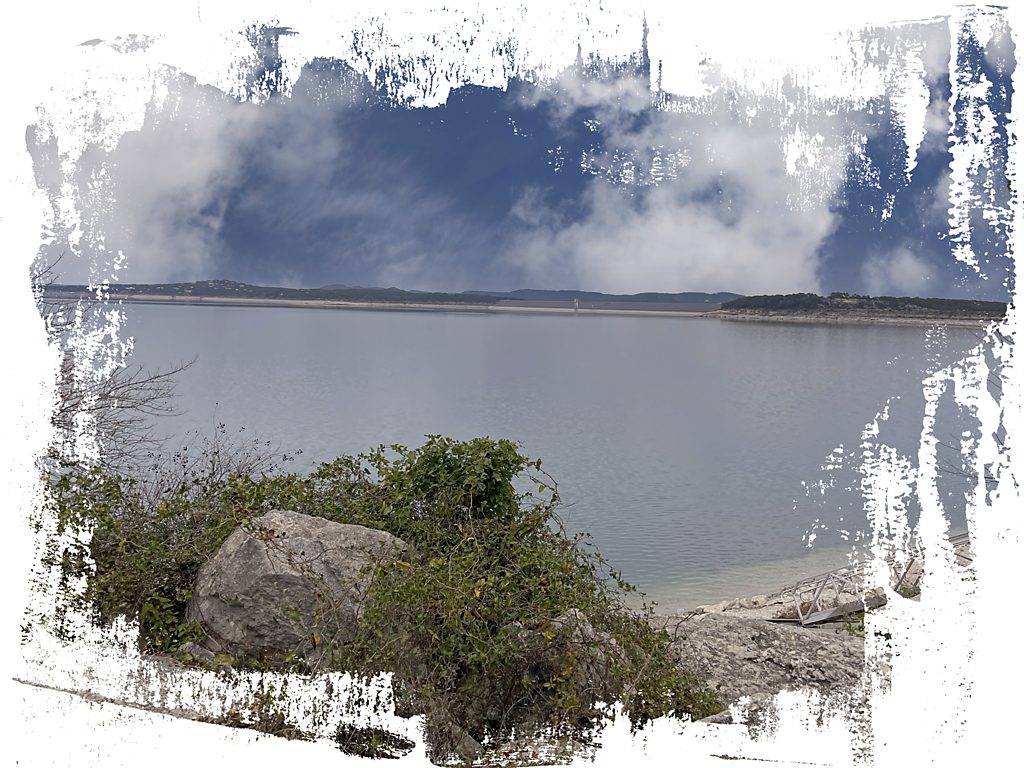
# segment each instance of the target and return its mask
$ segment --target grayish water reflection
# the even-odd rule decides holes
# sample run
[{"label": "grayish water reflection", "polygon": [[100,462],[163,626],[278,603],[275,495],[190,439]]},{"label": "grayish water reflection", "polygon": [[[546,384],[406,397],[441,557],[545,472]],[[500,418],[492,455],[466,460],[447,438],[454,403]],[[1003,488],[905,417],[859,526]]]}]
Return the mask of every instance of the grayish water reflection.
[{"label": "grayish water reflection", "polygon": [[[198,362],[181,376],[178,392],[182,415],[162,424],[169,433],[210,432],[217,421],[303,452],[294,469],[384,443],[418,445],[427,434],[504,437],[520,441],[558,480],[570,529],[589,531],[602,552],[625,575],[670,608],[701,601],[719,584],[720,597],[755,591],[773,568],[798,568],[807,551],[801,539],[814,520],[856,532],[866,526],[857,493],[834,491],[817,501],[806,500],[804,485],[822,478],[821,466],[837,445],[855,453],[863,427],[895,396],[882,437],[913,456],[922,425],[921,373],[958,358],[978,341],[971,331],[878,326],[797,325],[654,317],[518,316],[219,307],[127,306],[128,330],[136,338],[136,361],[157,367],[198,355]],[[855,475],[838,469],[830,473],[839,489],[854,482]],[[814,549],[847,546],[839,537],[821,535]],[[963,510],[951,485],[955,524],[962,524]],[[830,557],[828,551],[803,564],[817,571]],[[843,548],[830,551],[836,565],[844,563]]]}]

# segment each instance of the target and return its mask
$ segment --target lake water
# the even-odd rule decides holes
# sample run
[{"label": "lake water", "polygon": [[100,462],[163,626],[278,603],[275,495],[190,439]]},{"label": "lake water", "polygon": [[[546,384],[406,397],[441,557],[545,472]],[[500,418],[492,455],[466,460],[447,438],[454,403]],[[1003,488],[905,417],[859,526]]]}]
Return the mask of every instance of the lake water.
[{"label": "lake water", "polygon": [[[843,564],[852,545],[830,530],[865,531],[866,522],[853,468],[823,469],[837,448],[856,456],[864,428],[889,401],[892,405],[881,436],[905,454],[915,457],[923,413],[922,375],[959,358],[979,341],[974,330],[883,326],[845,326],[739,322],[673,317],[466,314],[127,304],[128,332],[135,337],[135,362],[162,368],[197,356],[197,363],[180,375],[177,390],[180,415],[160,422],[161,431],[180,437],[193,430],[209,434],[218,422],[302,454],[288,469],[303,470],[341,454],[358,453],[382,443],[418,446],[428,434],[514,438],[558,480],[568,528],[588,531],[605,557],[667,611],[773,589],[798,577]],[[964,481],[955,477],[942,487],[954,525],[962,526]],[[825,529],[809,551],[803,539],[817,519]],[[946,427],[955,437],[964,427],[949,421]]]}]

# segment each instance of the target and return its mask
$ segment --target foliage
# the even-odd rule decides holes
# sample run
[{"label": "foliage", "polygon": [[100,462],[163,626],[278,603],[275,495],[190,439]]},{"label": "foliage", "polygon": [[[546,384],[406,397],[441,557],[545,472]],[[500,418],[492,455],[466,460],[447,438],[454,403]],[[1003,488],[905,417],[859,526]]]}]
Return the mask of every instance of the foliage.
[{"label": "foliage", "polygon": [[278,695],[266,690],[258,690],[255,695],[251,714],[247,718],[236,708],[231,708],[223,717],[209,721],[235,728],[249,729],[290,740],[312,741],[312,736],[289,721],[285,713],[278,705]]},{"label": "foliage", "polygon": [[753,296],[741,297],[722,304],[722,309],[759,309],[782,310],[811,310],[820,308],[825,304],[826,300],[818,295],[809,293],[798,293],[794,294],[765,296]]},{"label": "foliage", "polygon": [[343,753],[364,757],[380,759],[395,759],[401,757],[411,751],[416,746],[413,742],[401,736],[379,728],[354,726],[342,724],[338,728],[335,734],[335,740]]},{"label": "foliage", "polygon": [[[115,283],[108,287],[109,294],[115,298],[139,293],[181,300],[193,300],[227,298],[265,299],[303,301],[334,301],[432,304],[494,304],[505,297],[486,293],[466,293],[413,291],[396,288],[362,288],[341,286],[317,288],[291,288],[253,285],[226,280],[210,280],[188,283],[140,284]],[[52,280],[47,287],[49,296],[89,296],[89,288],[83,285],[58,284]]]},{"label": "foliage", "polygon": [[34,291],[50,344],[61,351],[61,362],[56,378],[58,399],[51,419],[58,438],[49,459],[59,462],[59,456],[73,456],[81,453],[80,439],[83,434],[95,435],[99,450],[93,460],[109,470],[122,472],[144,460],[147,455],[163,447],[163,440],[154,432],[154,417],[175,414],[172,402],[176,378],[196,361],[181,362],[163,371],[127,364],[131,343],[117,343],[116,305],[109,306],[110,291],[101,286],[85,287],[73,294],[54,291],[60,257],[51,263],[37,262],[33,276]]},{"label": "foliage", "polygon": [[[400,709],[427,714],[428,740],[437,756],[450,753],[464,733],[481,743],[529,728],[583,733],[599,722],[598,702],[619,699],[635,728],[662,715],[703,717],[721,709],[713,694],[679,668],[666,633],[652,628],[649,605],[639,615],[624,602],[634,588],[620,579],[582,536],[568,536],[557,517],[558,490],[537,461],[526,459],[512,441],[482,438],[461,442],[434,435],[414,451],[398,445],[334,460],[307,474],[234,470],[216,444],[188,460],[178,456],[146,481],[68,464],[53,486],[52,501],[62,525],[93,526],[89,552],[67,553],[66,564],[88,575],[87,600],[101,623],[122,615],[139,620],[143,647],[165,653],[196,637],[198,631],[184,617],[197,570],[237,526],[271,509],[285,509],[389,531],[410,544],[411,557],[378,575],[364,609],[359,637],[335,651],[332,666],[363,673],[392,670]],[[235,462],[237,469],[253,470],[252,462]],[[95,564],[93,572],[84,568],[87,553]]]},{"label": "foliage", "polygon": [[220,423],[214,438],[204,441],[193,440],[169,457],[151,457],[153,463],[130,478],[98,466],[88,467],[65,460],[50,476],[49,499],[56,516],[58,536],[70,529],[92,533],[87,546],[73,539],[62,552],[49,552],[44,565],[60,564],[65,578],[88,577],[86,593],[68,607],[91,611],[98,622],[107,624],[120,615],[139,620],[141,646],[152,651],[170,651],[202,634],[183,619],[198,568],[217,550],[230,533],[252,515],[242,502],[249,486],[261,481],[265,492],[287,485],[290,475],[276,473],[265,443],[246,442],[229,437]]},{"label": "foliage", "polygon": [[844,615],[841,619],[844,631],[851,636],[864,638],[865,634],[865,610],[860,610]]},{"label": "foliage", "polygon": [[892,312],[906,313],[925,316],[934,315],[954,317],[967,316],[1002,317],[1006,311],[1006,303],[989,301],[956,299],[882,296],[876,297],[834,291],[827,298],[809,293],[802,293],[783,295],[765,295],[741,297],[721,304],[724,310],[757,310],[762,311],[839,312],[862,311],[887,313]]}]

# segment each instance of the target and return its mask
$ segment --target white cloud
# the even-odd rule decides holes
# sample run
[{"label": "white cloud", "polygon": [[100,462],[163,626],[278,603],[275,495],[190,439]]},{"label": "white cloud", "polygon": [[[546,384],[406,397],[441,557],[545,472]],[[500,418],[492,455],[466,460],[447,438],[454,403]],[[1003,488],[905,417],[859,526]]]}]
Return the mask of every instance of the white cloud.
[{"label": "white cloud", "polygon": [[523,106],[533,106],[542,102],[547,105],[556,124],[565,125],[576,111],[582,109],[593,109],[598,123],[606,129],[618,126],[627,115],[639,113],[651,105],[651,95],[649,84],[639,76],[593,76],[582,73],[577,65],[565,70],[528,95],[526,91],[521,92],[520,99]]},{"label": "white cloud", "polygon": [[1005,73],[1011,72],[1015,61],[1015,45],[1012,39],[1009,27],[1001,19],[999,23],[994,23],[991,33],[991,37],[986,41],[981,41],[984,45],[984,57],[988,66]]},{"label": "white cloud", "polygon": [[939,177],[934,189],[934,193],[930,199],[930,204],[922,217],[926,224],[933,223],[940,228],[944,228],[948,225],[950,204],[950,193],[951,175],[948,169]]},{"label": "white cloud", "polygon": [[931,101],[925,114],[924,127],[924,136],[919,147],[919,153],[942,153],[948,151],[948,139],[951,122],[949,114],[949,104],[947,100],[939,98]]},{"label": "white cloud", "polygon": [[64,226],[72,226],[60,209],[60,197],[67,194],[60,181],[75,191],[77,208],[86,237],[77,242],[73,233],[65,232],[51,245],[51,252],[74,252],[81,248],[84,261],[61,261],[62,281],[88,279],[88,260],[101,263],[119,250],[127,254],[134,282],[201,278],[219,253],[219,232],[224,211],[225,193],[240,173],[244,149],[259,132],[264,117],[257,107],[234,101],[212,87],[197,87],[192,79],[167,71],[153,90],[163,96],[150,104],[142,130],[126,132],[110,149],[90,145],[70,168],[60,170],[57,157],[68,152],[49,126],[45,111],[39,125],[40,140],[50,144],[30,146],[36,165],[36,173],[53,201],[58,236]]},{"label": "white cloud", "polygon": [[[949,73],[950,51],[950,32],[948,19],[940,18],[933,21],[913,25],[913,29],[921,42],[920,57],[926,74],[927,84],[933,86]],[[896,29],[905,34],[911,30],[905,27]]]},{"label": "white cloud", "polygon": [[831,227],[831,217],[818,217],[779,224],[780,205],[762,199],[765,205],[729,221],[711,204],[681,202],[667,186],[653,191],[638,210],[620,190],[599,182],[590,191],[591,213],[587,219],[555,231],[534,231],[522,248],[526,264],[538,281],[545,275],[561,276],[564,284],[588,289],[625,292],[703,290],[707,291],[730,290],[748,293],[818,290],[815,249]]},{"label": "white cloud", "polygon": [[[295,97],[258,105],[238,101],[211,87],[197,86],[191,78],[167,76],[165,98],[151,105],[143,129],[126,133],[109,151],[94,148],[72,167],[73,186],[90,189],[76,200],[86,225],[97,236],[80,245],[87,259],[62,259],[60,279],[66,283],[87,280],[89,260],[108,260],[120,250],[127,255],[129,282],[184,281],[225,277],[280,284],[305,285],[301,267],[290,262],[288,252],[248,261],[245,254],[227,252],[222,230],[228,204],[234,205],[237,214],[259,219],[266,228],[324,238],[319,258],[336,281],[348,280],[355,261],[378,282],[418,288],[451,288],[450,282],[462,283],[456,259],[460,244],[475,234],[463,211],[436,189],[429,189],[396,157],[374,169],[373,177],[358,183],[344,180],[356,150],[336,121],[352,99]],[[48,145],[35,148],[36,176],[55,200],[61,191],[55,159],[61,149]],[[255,171],[278,188],[268,198],[265,186],[244,186],[244,174]],[[225,262],[250,263],[249,275],[226,274]],[[53,245],[54,254],[72,249],[66,235]],[[424,252],[425,239],[438,245],[433,254]],[[339,220],[345,220],[343,231],[337,232]]]},{"label": "white cloud", "polygon": [[883,257],[874,257],[865,262],[863,269],[863,276],[868,292],[872,295],[925,295],[934,278],[934,270],[925,260],[906,248],[900,248]]},{"label": "white cloud", "polygon": [[[745,293],[818,291],[817,250],[836,222],[830,207],[843,180],[851,146],[851,118],[811,103],[769,99],[724,86],[711,99],[685,100],[674,110],[658,110],[640,130],[633,130],[617,88],[605,91],[616,103],[597,108],[605,116],[604,153],[583,159],[586,169],[599,168],[603,173],[589,185],[584,199],[589,211],[583,219],[570,222],[546,213],[536,197],[519,201],[519,218],[536,225],[511,248],[507,258],[524,267],[533,282],[608,291],[730,290]],[[655,167],[667,157],[685,158],[659,180],[654,178]]]}]

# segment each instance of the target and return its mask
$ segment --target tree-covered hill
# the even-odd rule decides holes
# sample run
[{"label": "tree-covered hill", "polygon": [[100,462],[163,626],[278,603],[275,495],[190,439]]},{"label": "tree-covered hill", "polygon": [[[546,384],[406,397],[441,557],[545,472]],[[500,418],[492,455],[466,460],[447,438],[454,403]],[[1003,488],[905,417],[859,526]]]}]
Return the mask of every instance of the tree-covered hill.
[{"label": "tree-covered hill", "polygon": [[[186,283],[140,284],[113,284],[109,286],[109,296],[117,298],[127,298],[140,295],[174,298],[232,298],[258,300],[338,301],[435,304],[496,304],[501,298],[496,296],[470,293],[409,291],[393,287],[385,288],[333,287],[321,288],[292,288],[261,286],[225,280],[208,280]],[[48,289],[55,293],[68,293],[87,294],[87,287],[82,285],[53,285]]]},{"label": "tree-covered hill", "polygon": [[876,297],[844,293],[833,293],[826,297],[810,293],[796,293],[784,295],[764,295],[740,297],[722,304],[722,310],[727,313],[748,314],[782,314],[830,316],[857,315],[970,318],[999,318],[1005,315],[1007,304],[1003,302],[939,298],[899,297],[886,296]]}]

